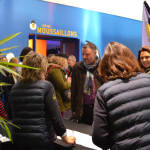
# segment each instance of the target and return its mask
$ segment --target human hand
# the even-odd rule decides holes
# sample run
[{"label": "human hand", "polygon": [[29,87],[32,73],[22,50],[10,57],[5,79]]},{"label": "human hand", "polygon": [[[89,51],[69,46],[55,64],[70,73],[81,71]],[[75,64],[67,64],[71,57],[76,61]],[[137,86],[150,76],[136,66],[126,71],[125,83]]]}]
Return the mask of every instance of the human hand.
[{"label": "human hand", "polygon": [[71,145],[76,146],[76,138],[73,136],[69,136],[66,141],[67,144],[73,144]]},{"label": "human hand", "polygon": [[71,83],[71,77],[68,77],[67,80],[67,82]]},{"label": "human hand", "polygon": [[71,145],[76,146],[76,137],[72,136],[66,137],[68,136],[63,136],[65,137],[61,137],[63,141],[67,144],[73,144]]}]

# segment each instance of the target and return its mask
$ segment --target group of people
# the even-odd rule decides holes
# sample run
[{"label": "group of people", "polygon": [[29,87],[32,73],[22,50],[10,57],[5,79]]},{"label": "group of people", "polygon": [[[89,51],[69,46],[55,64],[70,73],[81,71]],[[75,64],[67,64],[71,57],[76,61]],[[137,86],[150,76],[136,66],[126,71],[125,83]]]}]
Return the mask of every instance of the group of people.
[{"label": "group of people", "polygon": [[[82,55],[83,61],[76,62],[76,58],[72,55],[68,57],[66,54],[60,53],[54,55],[50,55],[47,60],[43,55],[35,53],[32,49],[26,53],[22,54],[23,58],[22,64],[36,68],[40,68],[40,70],[35,69],[21,68],[21,73],[22,78],[19,78],[19,81],[13,85],[9,94],[7,112],[8,118],[13,121],[11,122],[21,128],[20,129],[13,127],[11,132],[13,140],[20,150],[29,149],[35,150],[49,149],[53,149],[53,142],[55,134],[61,137],[65,143],[75,145],[76,141],[76,138],[72,136],[68,137],[63,120],[64,112],[65,111],[71,108],[73,117],[77,119],[79,123],[82,123],[93,126],[92,140],[94,144],[104,149],[119,150],[137,149],[142,150],[148,150],[150,147],[150,142],[149,138],[150,134],[150,84],[150,47],[146,46],[142,47],[139,51],[138,60],[133,54],[130,49],[120,43],[114,42],[108,43],[101,60],[97,55],[97,48],[95,44],[89,42],[82,47]],[[71,89],[71,102],[63,102],[60,92],[67,89]]]}]

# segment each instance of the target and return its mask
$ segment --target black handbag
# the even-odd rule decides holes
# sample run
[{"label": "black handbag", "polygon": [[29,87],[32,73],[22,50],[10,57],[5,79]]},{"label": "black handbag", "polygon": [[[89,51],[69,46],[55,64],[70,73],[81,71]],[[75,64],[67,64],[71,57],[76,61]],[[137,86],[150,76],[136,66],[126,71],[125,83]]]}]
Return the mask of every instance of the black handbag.
[{"label": "black handbag", "polygon": [[71,90],[69,89],[67,89],[60,92],[60,94],[62,99],[64,103],[70,102],[71,100]]}]

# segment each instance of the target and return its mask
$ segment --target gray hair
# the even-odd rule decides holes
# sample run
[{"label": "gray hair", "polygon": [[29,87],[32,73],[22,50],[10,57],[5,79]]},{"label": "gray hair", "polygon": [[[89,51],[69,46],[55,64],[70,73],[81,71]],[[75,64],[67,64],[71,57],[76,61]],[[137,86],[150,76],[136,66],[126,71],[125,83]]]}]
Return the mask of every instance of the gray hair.
[{"label": "gray hair", "polygon": [[76,57],[73,55],[68,56],[72,59],[71,60],[76,62]]}]

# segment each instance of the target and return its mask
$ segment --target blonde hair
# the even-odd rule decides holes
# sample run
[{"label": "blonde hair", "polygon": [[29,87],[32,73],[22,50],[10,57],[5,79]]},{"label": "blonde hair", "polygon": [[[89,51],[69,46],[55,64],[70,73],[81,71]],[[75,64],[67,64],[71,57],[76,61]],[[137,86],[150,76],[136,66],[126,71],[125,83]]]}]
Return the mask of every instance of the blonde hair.
[{"label": "blonde hair", "polygon": [[[11,58],[9,62],[12,63],[19,63],[19,59],[14,57],[12,58]],[[9,65],[9,67],[16,71],[16,68],[18,67]]]},{"label": "blonde hair", "polygon": [[10,63],[16,63],[17,60],[19,63],[19,59],[14,57],[10,59]]},{"label": "blonde hair", "polygon": [[67,69],[68,67],[67,59],[62,57],[56,56],[55,55],[52,59],[52,62],[62,67],[63,68]]},{"label": "blonde hair", "polygon": [[74,55],[70,55],[68,58],[70,57],[72,61],[75,61],[76,63],[76,57]]},{"label": "blonde hair", "polygon": [[33,52],[29,52],[29,55],[25,57],[24,57],[23,61],[23,65],[25,65],[36,68],[40,68],[42,70],[32,69],[26,68],[22,68],[22,74],[21,74],[23,78],[20,78],[20,81],[24,83],[24,84],[28,82],[34,82],[38,80],[39,79],[43,80],[43,76],[42,78],[41,73],[43,73],[45,75],[47,71],[48,62],[47,61],[46,57],[44,55]]}]

